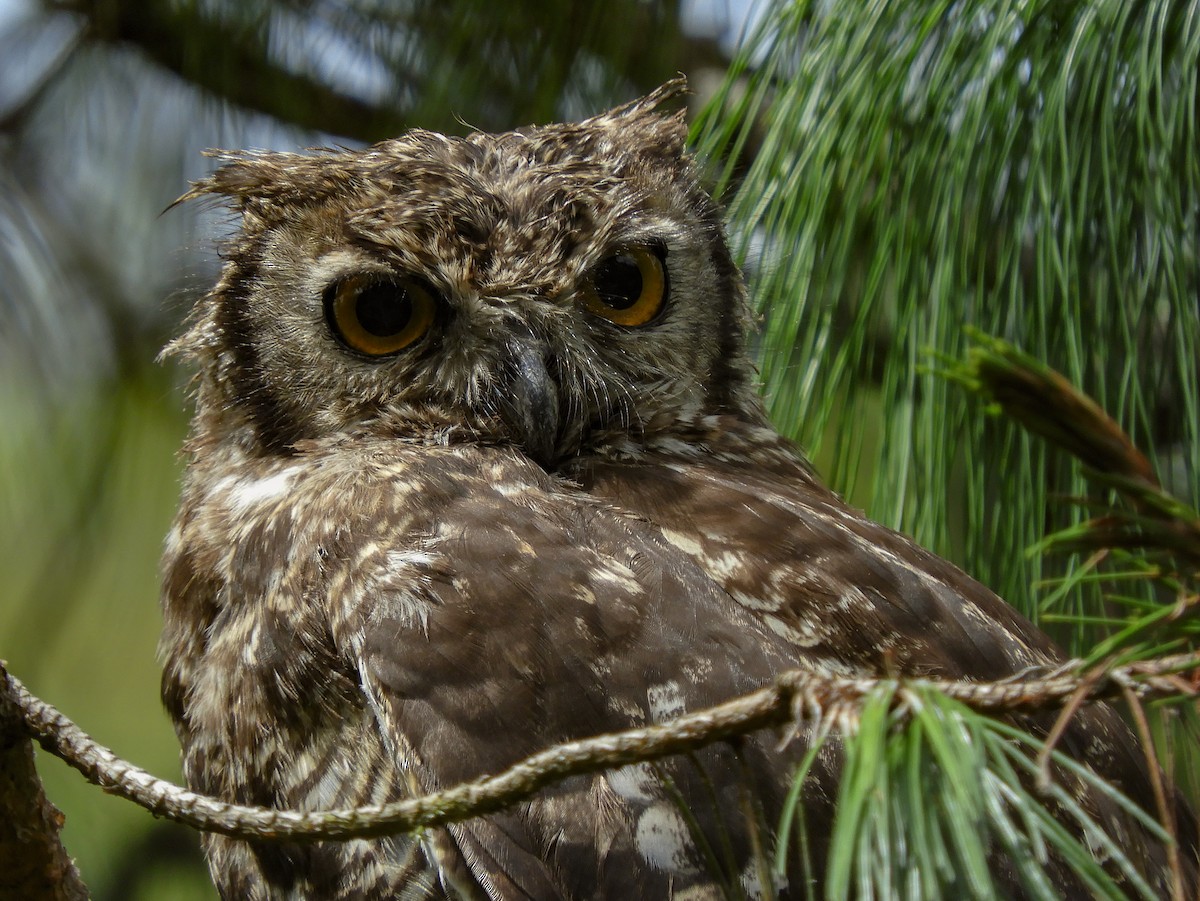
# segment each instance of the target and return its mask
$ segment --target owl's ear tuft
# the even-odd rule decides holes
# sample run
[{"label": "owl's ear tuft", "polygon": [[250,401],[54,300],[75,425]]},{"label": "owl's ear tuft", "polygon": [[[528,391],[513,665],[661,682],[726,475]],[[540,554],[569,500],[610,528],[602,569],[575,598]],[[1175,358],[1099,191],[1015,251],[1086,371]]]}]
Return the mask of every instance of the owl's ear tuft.
[{"label": "owl's ear tuft", "polygon": [[673,111],[663,111],[663,106],[688,95],[687,79],[682,74],[663,84],[648,94],[614,108],[583,123],[619,128],[623,132],[638,132],[639,140],[647,146],[653,146],[668,155],[677,156],[683,154],[687,136],[686,107]]},{"label": "owl's ear tuft", "polygon": [[319,149],[316,155],[278,152],[209,150],[204,155],[223,161],[222,165],[209,176],[193,182],[189,190],[171,204],[170,209],[182,203],[198,199],[211,198],[224,202],[240,213],[263,213],[273,205],[295,205],[316,201],[336,191],[341,178],[338,167],[329,165],[331,157],[338,155],[337,151]]},{"label": "owl's ear tuft", "polygon": [[648,114],[662,115],[658,108],[671,101],[688,95],[687,77],[681,74],[663,84],[646,95],[618,106],[602,115],[615,118],[638,117]]}]

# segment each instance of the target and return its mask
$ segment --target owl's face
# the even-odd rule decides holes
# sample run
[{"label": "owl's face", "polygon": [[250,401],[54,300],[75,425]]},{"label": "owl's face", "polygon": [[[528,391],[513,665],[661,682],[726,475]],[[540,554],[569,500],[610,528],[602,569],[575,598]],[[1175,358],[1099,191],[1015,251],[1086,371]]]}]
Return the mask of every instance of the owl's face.
[{"label": "owl's face", "polygon": [[454,424],[485,440],[516,443],[546,468],[592,444],[620,441],[670,427],[682,419],[754,405],[743,350],[743,291],[722,235],[718,212],[701,188],[683,147],[685,130],[681,117],[660,115],[653,107],[678,86],[667,86],[654,96],[581,123],[456,138],[418,131],[359,152],[238,156],[191,192],[227,195],[244,220],[219,286],[200,304],[194,326],[176,345],[203,364],[198,419],[200,436],[282,453],[298,442],[348,431],[406,429],[415,421]]}]

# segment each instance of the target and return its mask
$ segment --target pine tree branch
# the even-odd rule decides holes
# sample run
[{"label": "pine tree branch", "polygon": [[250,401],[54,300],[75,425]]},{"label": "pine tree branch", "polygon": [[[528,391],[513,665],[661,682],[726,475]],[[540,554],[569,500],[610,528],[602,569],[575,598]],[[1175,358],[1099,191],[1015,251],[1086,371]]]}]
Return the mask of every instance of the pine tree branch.
[{"label": "pine tree branch", "polygon": [[768,727],[787,727],[789,739],[804,724],[832,724],[851,732],[865,699],[883,684],[895,685],[895,704],[903,711],[916,690],[934,689],[981,712],[998,713],[1060,707],[1086,688],[1079,700],[1094,701],[1130,693],[1143,700],[1200,695],[1200,650],[1122,665],[1079,670],[1079,660],[989,683],[950,680],[831,677],[804,671],[789,671],[761,690],[663,724],[561,744],[529,757],[499,774],[478,779],[435,794],[372,806],[315,812],[302,812],[231,804],[186,790],[136,767],[94,741],[56,709],[30,694],[16,678],[3,673],[29,733],[45,750],[63,759],[92,782],[158,815],[206,831],[259,840],[321,840],[372,837],[457,822],[496,811],[530,797],[540,789],[570,777],[691,751],[712,743]]},{"label": "pine tree branch", "polygon": [[995,405],[1000,412],[1026,429],[1077,458],[1093,473],[1115,479],[1123,479],[1129,488],[1160,489],[1160,483],[1149,460],[1115,420],[1095,401],[1059,372],[1012,344],[973,328],[965,330],[974,343],[964,362],[951,364],[944,375],[959,382]]},{"label": "pine tree branch", "polygon": [[404,110],[395,103],[374,104],[333,89],[308,75],[290,71],[271,57],[266,29],[229,26],[200,6],[150,2],[98,2],[94,0],[57,0],[54,7],[82,15],[88,23],[88,35],[95,40],[137,47],[148,59],[217,97],[304,128],[367,141],[379,140],[403,131],[407,124]]},{"label": "pine tree branch", "polygon": [[1023,428],[1078,459],[1084,465],[1084,474],[1098,485],[1111,489],[1129,502],[1131,512],[1109,509],[1101,516],[1045,537],[1036,548],[1064,552],[1113,548],[1137,548],[1166,551],[1195,566],[1200,560],[1200,516],[1164,489],[1147,455],[1140,450],[1122,427],[1091,398],[1058,372],[1008,342],[973,329],[966,330],[974,343],[964,361],[947,360],[943,375],[969,389]]}]

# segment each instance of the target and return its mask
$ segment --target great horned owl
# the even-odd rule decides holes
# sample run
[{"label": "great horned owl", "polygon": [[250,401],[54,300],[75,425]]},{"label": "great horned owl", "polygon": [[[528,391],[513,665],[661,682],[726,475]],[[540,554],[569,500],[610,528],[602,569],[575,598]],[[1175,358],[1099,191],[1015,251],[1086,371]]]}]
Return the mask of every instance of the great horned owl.
[{"label": "great horned owl", "polygon": [[[456,138],[417,130],[362,151],[234,154],[186,195],[223,197],[242,217],[219,284],[198,303],[189,330],[169,347],[200,368],[184,495],[164,556],[163,697],[176,725],[191,787],[235,802],[320,810],[383,802],[496,772],[554,743],[663,720],[749,692],[792,667],[833,674],[912,673],[993,679],[1060,658],[1047,638],[963,572],[843,504],[767,421],[747,355],[744,287],[724,239],[720,211],[704,193],[686,151],[683,115],[660,112],[681,83],[583,122]],[[411,837],[305,844],[256,844],[210,835],[205,850],[225,898],[639,898],[804,895],[761,867],[801,747],[758,734],[677,760],[572,779],[509,811]],[[1081,712],[1063,744],[1138,795],[1149,794],[1126,731],[1109,709]],[[817,880],[839,765],[835,748],[820,757],[804,794]],[[1112,813],[1130,848],[1142,848],[1143,834]],[[1162,850],[1145,843],[1145,866],[1154,871]],[[1051,871],[1069,893],[1071,876]]]}]

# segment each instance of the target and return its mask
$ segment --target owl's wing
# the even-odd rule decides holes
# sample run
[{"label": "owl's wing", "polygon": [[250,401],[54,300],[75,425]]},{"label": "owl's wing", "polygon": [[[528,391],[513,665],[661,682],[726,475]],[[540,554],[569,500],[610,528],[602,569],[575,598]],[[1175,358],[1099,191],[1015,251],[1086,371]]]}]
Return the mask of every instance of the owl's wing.
[{"label": "owl's wing", "polygon": [[[573,473],[588,493],[656,524],[670,543],[695,562],[771,632],[831,667],[869,674],[899,673],[985,680],[1003,679],[1031,666],[1057,663],[1065,659],[1048,637],[987,588],[905,536],[867,519],[821,485],[781,441],[757,442],[728,433],[706,436],[704,458],[682,458],[666,452],[630,463],[590,460]],[[1143,754],[1127,726],[1111,707],[1099,703],[1078,710],[1056,747],[1089,766],[1128,795],[1149,804],[1154,795]],[[1088,791],[1085,803],[1146,873],[1166,875],[1164,847],[1105,796]],[[1196,855],[1196,822],[1180,795],[1175,814],[1182,844]],[[1023,726],[1045,735],[1055,720],[1054,713],[1017,718]]]},{"label": "owl's wing", "polygon": [[[511,451],[460,448],[414,455],[401,486],[390,485],[384,525],[352,559],[334,596],[344,597],[331,628],[341,651],[353,657],[381,735],[416,792],[430,791],[496,772],[558,742],[646,724],[748,693],[804,658],[729,597],[693,560],[665,541],[653,526],[594,502]],[[700,752],[688,761],[627,767],[614,773],[574,778],[511,811],[431,832],[426,845],[447,879],[490,897],[669,897],[671,892],[724,880],[744,887],[761,880],[750,851],[759,825],[776,819],[790,769],[768,736]],[[373,490],[360,478],[357,490]]]},{"label": "owl's wing", "polygon": [[650,457],[633,464],[592,461],[575,474],[589,494],[656,524],[669,542],[695,562],[732,597],[795,647],[821,650],[855,672],[878,673],[890,668],[912,674],[997,679],[1031,666],[1058,662],[1062,656],[1049,639],[994,593],[945,560],[921,548],[910,539],[863,516],[818,482],[798,459],[776,454],[754,463],[722,459],[715,454],[705,458]]}]

